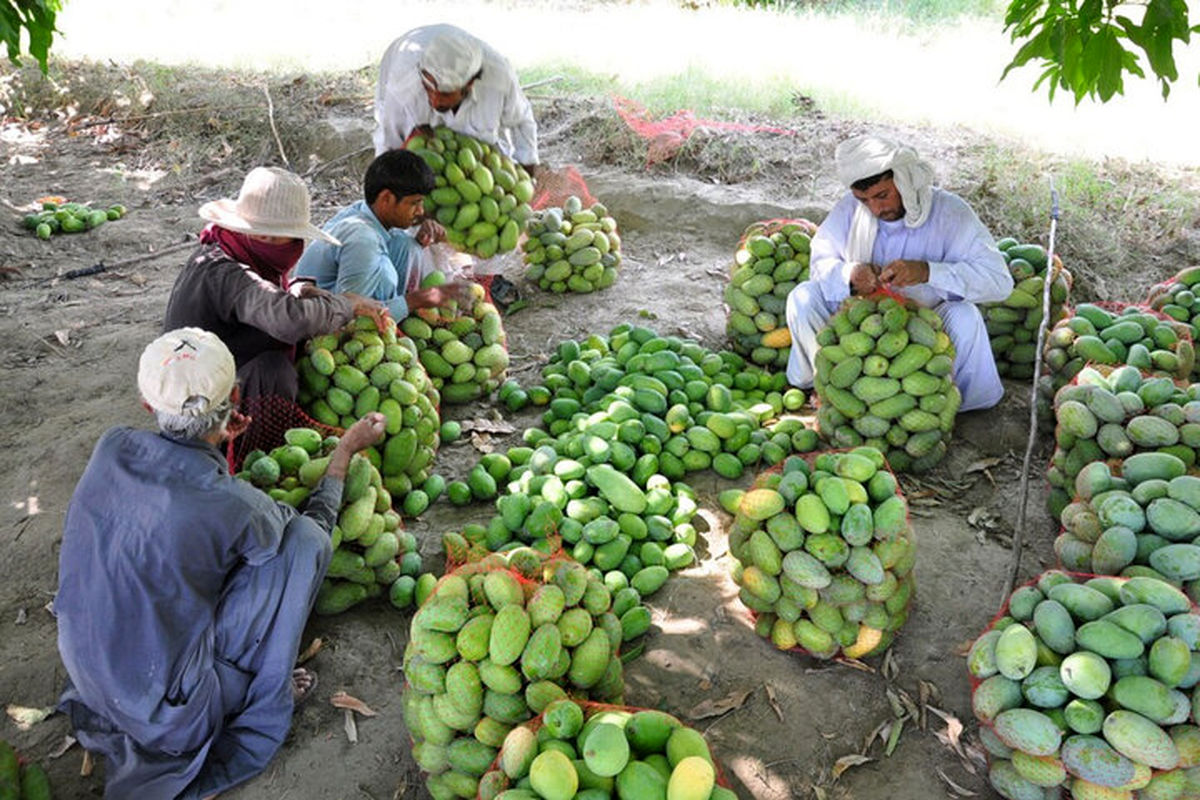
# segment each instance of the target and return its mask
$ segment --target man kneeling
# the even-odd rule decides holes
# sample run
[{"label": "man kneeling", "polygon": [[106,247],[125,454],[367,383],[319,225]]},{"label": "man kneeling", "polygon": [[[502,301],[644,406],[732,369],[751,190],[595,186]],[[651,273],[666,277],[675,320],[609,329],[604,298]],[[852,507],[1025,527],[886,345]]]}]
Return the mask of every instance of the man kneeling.
[{"label": "man kneeling", "polygon": [[60,554],[59,589],[55,600],[60,652],[70,678],[60,702],[83,746],[106,757],[106,798],[208,798],[260,773],[280,747],[289,728],[295,700],[314,687],[315,674],[293,668],[303,628],[331,556],[330,532],[335,523],[350,456],[382,437],[383,415],[370,415],[348,429],[330,459],[328,470],[301,513],[276,501],[230,474],[219,445],[243,431],[249,419],[234,410],[239,399],[234,358],[217,336],[193,327],[164,333],[142,352],[137,381],[144,405],[155,414],[161,432],[115,427],[101,437],[69,504]]},{"label": "man kneeling", "polygon": [[842,142],[835,155],[839,180],[851,189],[834,207],[812,240],[809,280],[798,285],[789,294],[786,312],[793,343],[786,374],[791,385],[806,389],[812,386],[818,334],[850,292],[866,295],[887,287],[938,313],[956,350],[953,378],[963,397],[960,411],[989,408],[999,403],[1004,391],[990,347],[984,320],[975,303],[1004,301],[1012,291],[1014,282],[992,237],[969,206],[955,194],[932,186],[933,169],[911,149],[868,134]]}]

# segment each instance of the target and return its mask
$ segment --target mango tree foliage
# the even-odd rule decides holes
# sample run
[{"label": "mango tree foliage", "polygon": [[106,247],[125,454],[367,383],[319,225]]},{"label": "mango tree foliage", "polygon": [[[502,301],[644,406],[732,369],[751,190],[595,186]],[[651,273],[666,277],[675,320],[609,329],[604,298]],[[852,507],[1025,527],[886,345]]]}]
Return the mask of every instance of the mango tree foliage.
[{"label": "mango tree foliage", "polygon": [[57,14],[61,11],[62,0],[0,0],[0,39],[6,47],[9,61],[20,66],[20,55],[22,51],[22,30],[28,39],[26,51],[36,59],[43,73],[47,72],[47,60],[54,33]]},{"label": "mango tree foliage", "polygon": [[1145,78],[1147,66],[1160,85],[1165,100],[1179,75],[1175,59],[1176,45],[1187,45],[1200,26],[1189,24],[1189,9],[1185,0],[1144,0],[1140,2],[1122,2],[1118,0],[1013,0],[1007,8],[1004,29],[1020,47],[1004,71],[1002,78],[1015,68],[1031,64],[1041,67],[1042,71],[1033,87],[1035,91],[1044,84],[1052,101],[1059,88],[1072,93],[1077,104],[1086,96],[1106,102],[1117,94],[1123,94],[1125,74]]}]

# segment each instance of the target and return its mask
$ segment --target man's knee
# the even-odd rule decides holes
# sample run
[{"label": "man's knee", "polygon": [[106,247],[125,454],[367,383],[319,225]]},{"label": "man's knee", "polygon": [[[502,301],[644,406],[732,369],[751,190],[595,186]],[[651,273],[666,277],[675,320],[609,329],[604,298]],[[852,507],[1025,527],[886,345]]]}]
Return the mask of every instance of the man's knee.
[{"label": "man's knee", "polygon": [[941,316],[947,328],[962,328],[979,325],[983,325],[983,317],[978,307],[973,303],[965,301],[954,301],[940,304],[937,309],[937,313]]},{"label": "man's knee", "polygon": [[789,325],[794,324],[797,320],[810,318],[818,310],[823,311],[824,299],[816,283],[812,281],[806,281],[797,285],[789,292],[786,304],[786,317]]},{"label": "man's knee", "polygon": [[315,562],[320,570],[324,570],[332,557],[332,544],[330,535],[311,519],[303,516],[297,516],[287,525],[284,534],[281,552],[287,556],[292,563]]}]

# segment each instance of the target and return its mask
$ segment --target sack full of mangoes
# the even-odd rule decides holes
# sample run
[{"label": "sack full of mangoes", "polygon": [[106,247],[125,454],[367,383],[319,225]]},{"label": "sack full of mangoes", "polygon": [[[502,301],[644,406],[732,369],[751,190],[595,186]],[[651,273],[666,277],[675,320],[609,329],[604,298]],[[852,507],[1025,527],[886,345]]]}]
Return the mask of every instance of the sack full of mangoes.
[{"label": "sack full of mangoes", "polygon": [[1014,280],[1014,290],[1003,302],[981,304],[980,309],[985,319],[993,354],[1000,375],[1018,379],[1032,378],[1037,357],[1037,334],[1042,318],[1042,304],[1046,277],[1050,275],[1051,284],[1050,327],[1067,316],[1072,277],[1056,255],[1052,269],[1045,249],[1035,243],[1023,244],[1011,236],[998,240],[997,244]]},{"label": "sack full of mangoes", "polygon": [[316,422],[333,427],[346,428],[368,413],[378,411],[386,417],[385,442],[366,451],[382,472],[384,485],[398,502],[415,486],[419,486],[428,478],[439,442],[440,420],[438,409],[439,396],[420,361],[416,344],[406,336],[397,336],[393,320],[380,333],[371,317],[360,317],[341,331],[312,338],[296,365],[300,380],[299,403]]},{"label": "sack full of mangoes", "polygon": [[776,220],[754,223],[745,230],[735,255],[730,280],[724,291],[724,299],[728,310],[727,333],[734,350],[760,366],[786,368],[791,340],[786,320],[786,303],[789,292],[799,283],[808,279],[810,244],[817,227],[806,219],[791,220]]},{"label": "sack full of mangoes", "polygon": [[1121,463],[1119,476],[1104,462],[1092,462],[1079,473],[1076,483],[1080,496],[1063,511],[1063,530],[1054,545],[1064,569],[1110,575],[1155,577],[1184,588],[1192,598],[1200,596],[1200,477],[1186,474],[1184,462],[1167,452],[1144,452],[1130,456]]},{"label": "sack full of mangoes", "polygon": [[976,640],[966,659],[973,686],[972,705],[989,758],[989,781],[1001,796],[1013,800],[1069,796],[1075,800],[1190,798],[1200,796],[1200,731],[1191,695],[1200,677],[1200,617],[1182,591],[1151,577],[1096,577],[1052,571],[1013,592],[1002,615]]},{"label": "sack full of mangoes", "polygon": [[905,500],[879,449],[864,447],[845,452],[818,454],[809,461],[797,456],[788,457],[781,469],[762,474],[748,493],[732,491],[721,499],[736,514],[728,539],[741,601],[756,615],[755,630],[782,650],[798,648],[818,658],[859,658],[884,652],[907,619],[915,588],[914,566],[916,554]]},{"label": "sack full of mangoes", "polygon": [[676,800],[735,800],[736,796],[727,786],[703,735],[665,712],[560,699],[551,703],[535,720],[512,729],[505,738],[496,761],[479,781],[478,800],[499,800],[505,791],[527,789],[534,798],[672,798]]},{"label": "sack full of mangoes", "polygon": [[602,204],[596,203],[587,209],[577,196],[569,196],[562,208],[553,207],[536,212],[529,222],[528,237],[523,245],[527,279],[538,284],[541,289],[559,293],[567,292],[585,293],[610,287],[616,280],[622,259],[616,221]]},{"label": "sack full of mangoes", "polygon": [[881,293],[872,296],[848,298],[817,337],[814,388],[820,400],[817,416],[819,432],[837,447],[870,446],[885,452],[891,468],[899,472],[921,472],[934,466],[945,454],[962,397],[952,378],[955,350],[936,311],[907,303],[892,295]]},{"label": "sack full of mangoes", "polygon": [[611,611],[612,595],[603,582],[567,558],[547,561],[537,581],[489,560],[464,566],[443,577],[413,617],[403,665],[406,681],[402,697],[404,721],[413,739],[413,757],[427,777],[426,785],[432,797],[475,797],[482,777],[495,760],[510,730],[545,710],[551,702],[570,696],[616,703],[623,703],[623,669],[618,652],[622,640],[621,623]]},{"label": "sack full of mangoes", "polygon": [[[462,305],[452,300],[440,307],[418,309],[400,323],[400,329],[416,343],[421,363],[425,368],[434,387],[439,390],[442,402],[453,404],[465,403],[491,394],[504,381],[509,361],[505,331],[498,310],[487,298],[486,292],[480,284],[472,282],[470,299]],[[421,288],[440,285],[446,281],[443,272],[433,272],[422,281]]]},{"label": "sack full of mangoes", "polygon": [[1075,307],[1072,314],[1055,325],[1048,335],[1044,354],[1045,362],[1052,376],[1052,386],[1056,390],[1067,383],[1087,364],[1115,366],[1126,364],[1147,372],[1184,379],[1190,377],[1195,360],[1190,324],[1177,321],[1166,315],[1138,305],[1115,305],[1109,308],[1097,304],[1081,303]]},{"label": "sack full of mangoes", "polygon": [[490,145],[444,127],[435,129],[432,136],[413,135],[403,147],[417,154],[434,170],[436,187],[425,199],[436,219],[445,228],[447,241],[457,249],[486,258],[515,250],[523,226],[533,211],[528,204],[534,193],[533,181],[524,168]]},{"label": "sack full of mangoes", "polygon": [[[358,454],[351,459],[344,485],[338,521],[332,531],[333,557],[315,602],[315,610],[319,615],[340,613],[368,598],[388,593],[391,601],[397,608],[406,609],[411,603],[415,580],[421,569],[421,559],[415,538],[401,528],[401,518],[391,507],[392,500],[377,469],[366,456]],[[312,428],[293,428],[284,433],[284,443],[269,452],[255,450],[248,454],[237,477],[250,481],[275,499],[297,508],[301,508],[327,471],[330,454],[337,445],[337,437],[326,437]]]},{"label": "sack full of mangoes", "polygon": [[1135,368],[1126,365],[1118,368],[1086,367],[1078,373],[1072,382],[1057,392],[1054,405],[1056,446],[1047,475],[1051,488],[1048,500],[1050,510],[1057,520],[1066,505],[1078,494],[1076,476],[1091,463],[1123,459],[1140,452],[1166,452],[1178,457],[1190,469],[1200,455],[1200,384],[1186,385],[1163,376],[1145,376]]},{"label": "sack full of mangoes", "polygon": [[1196,285],[1200,282],[1200,267],[1192,266],[1181,271],[1170,279],[1151,288],[1146,303],[1150,308],[1190,327],[1194,344],[1200,332],[1200,301],[1197,297]]}]

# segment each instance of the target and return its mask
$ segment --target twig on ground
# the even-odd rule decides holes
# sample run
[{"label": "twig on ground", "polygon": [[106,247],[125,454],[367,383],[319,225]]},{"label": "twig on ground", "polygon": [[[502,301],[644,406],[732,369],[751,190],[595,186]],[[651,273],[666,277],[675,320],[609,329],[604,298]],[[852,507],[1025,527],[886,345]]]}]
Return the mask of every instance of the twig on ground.
[{"label": "twig on ground", "polygon": [[310,178],[332,166],[373,150],[373,145],[368,145],[337,157],[329,161],[324,162],[311,168],[304,173],[302,177],[306,178]]},{"label": "twig on ground", "polygon": [[275,120],[273,100],[270,93],[268,83],[263,83],[263,90],[266,97],[268,108],[268,121],[284,165],[290,169],[290,163],[283,146]]}]

